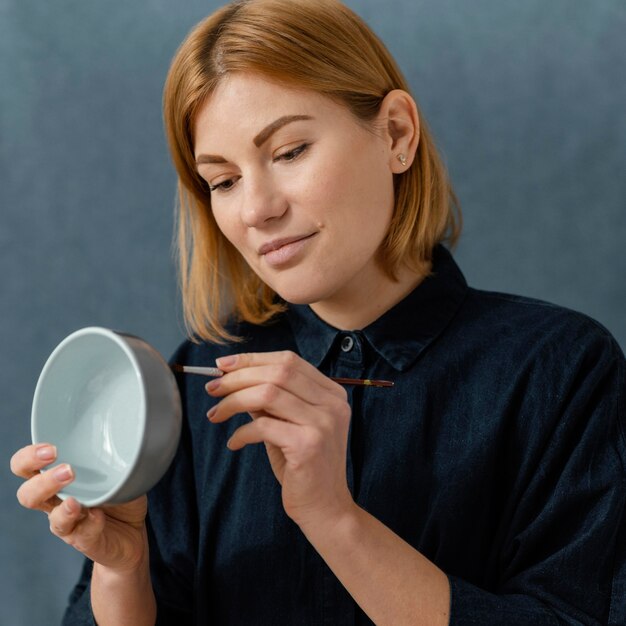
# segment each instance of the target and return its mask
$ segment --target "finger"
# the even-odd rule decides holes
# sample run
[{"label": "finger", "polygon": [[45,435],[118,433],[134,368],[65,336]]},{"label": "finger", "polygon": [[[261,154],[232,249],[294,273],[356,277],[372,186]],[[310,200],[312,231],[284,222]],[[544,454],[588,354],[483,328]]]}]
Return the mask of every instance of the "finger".
[{"label": "finger", "polygon": [[342,387],[320,372],[319,370],[292,351],[278,351],[272,352],[242,353],[219,358],[215,361],[219,368],[226,372],[230,372],[248,367],[252,367],[264,365],[283,365],[288,367],[297,368],[304,374],[315,380],[326,389],[336,394],[341,394],[345,397],[346,392]]},{"label": "finger", "polygon": [[48,465],[56,459],[57,455],[56,447],[47,443],[40,443],[26,446],[17,451],[12,457],[10,463],[11,472],[16,475],[28,479],[38,473],[40,469]]},{"label": "finger", "polygon": [[72,497],[60,502],[57,506],[53,508],[49,514],[49,519],[50,529],[52,533],[61,538],[66,537],[75,531],[77,524],[86,517],[86,513],[81,505]]},{"label": "finger", "polygon": [[264,442],[269,443],[278,447],[287,452],[291,448],[296,449],[300,438],[302,434],[299,426],[275,419],[271,417],[258,417],[253,421],[238,428],[227,442],[227,447],[233,451],[241,449],[247,445]]},{"label": "finger", "polygon": [[234,392],[224,398],[207,413],[207,417],[214,423],[222,422],[239,413],[252,413],[261,411],[274,417],[297,424],[321,423],[328,420],[328,412],[320,407],[304,402],[293,394],[271,383],[263,383]]},{"label": "finger", "polygon": [[311,378],[292,364],[277,364],[249,367],[231,372],[220,378],[215,378],[206,385],[207,392],[214,397],[223,397],[242,389],[267,383],[274,385],[288,391],[305,402],[315,405],[327,405],[329,393],[333,398],[341,396],[327,389],[324,385],[320,384],[319,378]]},{"label": "finger", "polygon": [[55,498],[57,493],[64,487],[73,481],[74,475],[72,468],[67,464],[61,464],[61,465],[36,475],[25,482],[20,486],[17,492],[17,497],[20,504],[26,508],[43,510],[49,512],[59,502]]}]

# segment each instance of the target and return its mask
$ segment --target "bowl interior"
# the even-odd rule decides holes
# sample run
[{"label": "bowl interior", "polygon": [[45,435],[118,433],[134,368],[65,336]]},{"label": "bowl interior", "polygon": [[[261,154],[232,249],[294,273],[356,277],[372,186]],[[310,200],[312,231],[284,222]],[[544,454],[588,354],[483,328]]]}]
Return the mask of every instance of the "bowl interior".
[{"label": "bowl interior", "polygon": [[69,462],[75,471],[75,480],[63,490],[63,495],[72,495],[82,502],[98,499],[115,490],[130,472],[139,454],[145,425],[145,409],[144,392],[141,377],[131,357],[112,334],[86,333],[70,337],[55,350],[44,367],[35,392],[32,421],[33,438],[35,442],[49,442],[57,446],[59,462]]}]

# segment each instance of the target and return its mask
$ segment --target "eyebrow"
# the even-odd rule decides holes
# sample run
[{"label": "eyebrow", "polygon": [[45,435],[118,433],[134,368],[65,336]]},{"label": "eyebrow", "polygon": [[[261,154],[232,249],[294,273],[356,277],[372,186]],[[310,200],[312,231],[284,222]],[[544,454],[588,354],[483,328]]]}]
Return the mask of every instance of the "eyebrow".
[{"label": "eyebrow", "polygon": [[[286,125],[294,121],[309,120],[314,119],[311,115],[287,115],[279,118],[267,126],[253,138],[253,143],[258,147],[259,147],[270,138],[273,134]],[[226,160],[222,156],[202,154],[197,157],[196,162],[197,165],[209,163],[226,163]]]},{"label": "eyebrow", "polygon": [[284,126],[295,121],[314,119],[308,115],[286,115],[288,116],[283,116],[271,123],[258,134],[254,137],[253,142],[258,148],[273,135],[277,131]]}]

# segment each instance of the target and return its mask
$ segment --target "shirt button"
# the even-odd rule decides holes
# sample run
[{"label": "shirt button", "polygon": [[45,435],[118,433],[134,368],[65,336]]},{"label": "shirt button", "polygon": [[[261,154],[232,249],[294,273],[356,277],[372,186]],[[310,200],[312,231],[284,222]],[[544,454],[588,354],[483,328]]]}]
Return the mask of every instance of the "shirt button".
[{"label": "shirt button", "polygon": [[354,345],[354,341],[352,337],[350,336],[346,336],[342,339],[341,343],[341,347],[342,351],[347,352],[351,351]]}]

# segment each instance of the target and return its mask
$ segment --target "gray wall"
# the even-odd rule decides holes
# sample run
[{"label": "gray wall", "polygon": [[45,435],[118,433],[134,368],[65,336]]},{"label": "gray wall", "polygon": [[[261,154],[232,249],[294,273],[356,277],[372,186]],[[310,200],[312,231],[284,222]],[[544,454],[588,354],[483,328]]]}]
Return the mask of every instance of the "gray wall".
[{"label": "gray wall", "polygon": [[[10,454],[29,441],[29,408],[38,373],[49,352],[67,333],[86,325],[105,325],[142,335],[167,355],[183,337],[171,251],[174,178],[166,153],[160,120],[160,92],[169,61],[188,28],[219,4],[210,2],[43,0],[0,0],[0,345],[2,350],[0,452],[5,468],[0,485],[4,505],[0,512],[0,625],[57,624],[78,567],[79,557],[48,533],[45,515],[20,509],[13,495],[20,482],[7,471]],[[384,3],[378,0],[353,0],[348,3],[367,19],[401,62],[442,149],[464,209],[465,232],[456,257],[474,286],[536,296],[580,310],[601,321],[626,346],[626,210],[626,37],[626,6],[622,0],[407,0]]]}]

